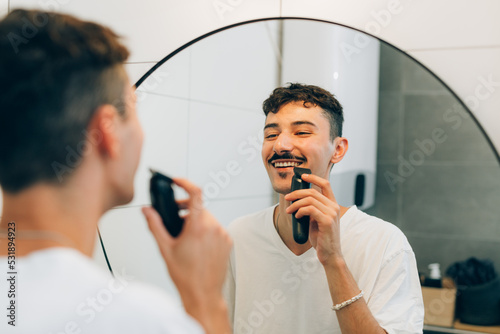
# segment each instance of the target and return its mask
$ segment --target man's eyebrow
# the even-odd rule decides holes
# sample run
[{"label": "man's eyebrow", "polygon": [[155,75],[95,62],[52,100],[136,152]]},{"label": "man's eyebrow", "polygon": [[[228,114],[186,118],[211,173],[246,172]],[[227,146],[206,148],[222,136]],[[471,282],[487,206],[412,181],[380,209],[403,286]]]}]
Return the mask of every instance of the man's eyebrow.
[{"label": "man's eyebrow", "polygon": [[292,126],[305,125],[310,125],[316,128],[317,128],[319,127],[315,124],[309,121],[304,120],[302,121],[296,121],[292,123]]},{"label": "man's eyebrow", "polygon": [[269,128],[277,128],[280,126],[276,123],[268,123],[270,124],[266,124],[264,128],[264,130],[268,129]]},{"label": "man's eyebrow", "polygon": [[[300,120],[302,121],[296,121],[292,123],[292,126],[307,125],[313,126],[313,127],[317,128],[319,127],[315,124],[309,121],[305,120]],[[279,128],[279,125],[276,123],[270,123],[265,125],[264,130],[268,129],[269,128]]]}]

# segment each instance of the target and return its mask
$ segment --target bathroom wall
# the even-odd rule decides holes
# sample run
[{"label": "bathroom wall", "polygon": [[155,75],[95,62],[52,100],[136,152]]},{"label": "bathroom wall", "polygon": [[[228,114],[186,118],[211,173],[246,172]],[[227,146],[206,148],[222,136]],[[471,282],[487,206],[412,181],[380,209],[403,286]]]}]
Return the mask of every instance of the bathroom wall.
[{"label": "bathroom wall", "polygon": [[381,45],[380,68],[379,124],[376,201],[375,206],[366,211],[399,226],[407,236],[416,254],[419,270],[426,273],[428,263],[439,262],[444,270],[453,262],[464,260],[472,256],[492,259],[500,272],[500,173],[499,164],[480,130],[473,120],[446,88],[424,69],[386,45]]},{"label": "bathroom wall", "polygon": [[9,4],[8,0],[1,0],[0,3],[0,17],[7,14],[8,12],[8,8]]}]

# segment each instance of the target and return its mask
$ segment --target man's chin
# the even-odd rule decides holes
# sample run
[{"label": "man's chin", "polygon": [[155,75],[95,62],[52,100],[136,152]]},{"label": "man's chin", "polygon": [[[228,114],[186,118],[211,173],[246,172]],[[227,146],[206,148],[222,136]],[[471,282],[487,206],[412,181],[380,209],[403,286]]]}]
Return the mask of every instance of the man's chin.
[{"label": "man's chin", "polygon": [[273,185],[273,188],[276,193],[283,195],[285,195],[291,192],[291,185],[285,186]]}]

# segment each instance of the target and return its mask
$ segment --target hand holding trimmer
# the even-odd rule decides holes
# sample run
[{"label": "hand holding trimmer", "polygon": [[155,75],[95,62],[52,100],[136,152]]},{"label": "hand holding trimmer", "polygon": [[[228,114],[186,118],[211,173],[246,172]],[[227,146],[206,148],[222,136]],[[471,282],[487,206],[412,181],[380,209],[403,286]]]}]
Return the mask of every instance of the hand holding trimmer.
[{"label": "hand holding trimmer", "polygon": [[162,219],[165,227],[170,234],[174,237],[178,236],[182,229],[184,221],[179,215],[179,208],[175,200],[174,193],[172,186],[173,180],[170,178],[154,170],[150,169],[153,175],[150,180],[150,192],[152,207],[158,212]]}]

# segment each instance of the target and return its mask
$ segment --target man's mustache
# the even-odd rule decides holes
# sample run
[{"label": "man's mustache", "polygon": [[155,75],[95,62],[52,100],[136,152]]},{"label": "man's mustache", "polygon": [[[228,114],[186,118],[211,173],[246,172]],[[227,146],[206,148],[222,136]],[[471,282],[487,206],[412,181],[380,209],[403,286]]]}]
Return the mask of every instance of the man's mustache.
[{"label": "man's mustache", "polygon": [[305,163],[306,159],[303,157],[298,157],[293,155],[289,153],[285,153],[281,155],[278,155],[276,152],[268,161],[268,163],[271,163],[271,161],[280,159],[287,160],[297,160],[304,161]]}]

